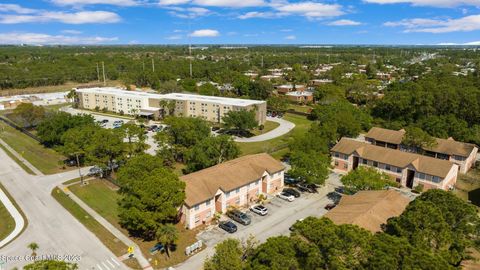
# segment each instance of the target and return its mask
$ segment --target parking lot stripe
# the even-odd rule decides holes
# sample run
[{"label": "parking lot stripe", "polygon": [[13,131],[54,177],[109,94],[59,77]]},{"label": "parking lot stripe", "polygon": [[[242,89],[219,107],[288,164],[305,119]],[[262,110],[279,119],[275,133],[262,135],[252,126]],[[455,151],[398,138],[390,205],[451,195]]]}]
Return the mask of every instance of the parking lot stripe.
[{"label": "parking lot stripe", "polygon": [[118,266],[120,266],[120,263],[116,260],[114,260],[116,259],[112,257],[111,260]]}]

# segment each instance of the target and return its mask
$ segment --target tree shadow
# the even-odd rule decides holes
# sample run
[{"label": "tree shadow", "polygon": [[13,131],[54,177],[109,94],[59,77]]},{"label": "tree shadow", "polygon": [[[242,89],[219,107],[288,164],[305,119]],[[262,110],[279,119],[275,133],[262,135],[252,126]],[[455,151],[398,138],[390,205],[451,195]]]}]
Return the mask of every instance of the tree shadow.
[{"label": "tree shadow", "polygon": [[480,207],[480,188],[479,188],[472,190],[468,192],[468,200],[473,204],[479,207]]}]

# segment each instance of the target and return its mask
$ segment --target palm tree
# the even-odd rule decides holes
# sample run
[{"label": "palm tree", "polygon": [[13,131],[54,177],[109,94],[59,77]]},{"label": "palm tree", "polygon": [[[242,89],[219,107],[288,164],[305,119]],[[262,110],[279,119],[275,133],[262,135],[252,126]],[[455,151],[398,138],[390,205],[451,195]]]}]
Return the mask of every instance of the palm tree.
[{"label": "palm tree", "polygon": [[170,257],[170,247],[171,247],[175,244],[178,239],[178,233],[175,226],[172,224],[163,224],[157,229],[156,234],[156,240],[161,243],[165,246],[165,250],[167,254],[168,257]]},{"label": "palm tree", "polygon": [[37,253],[36,255],[36,250],[39,249],[39,245],[37,243],[33,242],[31,243],[27,246],[32,252],[32,257],[36,257]]}]

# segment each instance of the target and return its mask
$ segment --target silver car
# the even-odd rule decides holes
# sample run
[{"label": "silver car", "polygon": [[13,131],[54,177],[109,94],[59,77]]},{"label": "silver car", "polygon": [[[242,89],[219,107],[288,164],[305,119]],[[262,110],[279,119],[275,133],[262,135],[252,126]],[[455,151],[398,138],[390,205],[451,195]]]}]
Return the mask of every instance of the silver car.
[{"label": "silver car", "polygon": [[255,205],[250,208],[251,211],[259,215],[264,216],[268,214],[268,210],[265,206],[261,205]]},{"label": "silver car", "polygon": [[296,199],[295,198],[294,196],[290,194],[285,192],[281,192],[278,196],[280,198],[287,201],[292,202]]}]

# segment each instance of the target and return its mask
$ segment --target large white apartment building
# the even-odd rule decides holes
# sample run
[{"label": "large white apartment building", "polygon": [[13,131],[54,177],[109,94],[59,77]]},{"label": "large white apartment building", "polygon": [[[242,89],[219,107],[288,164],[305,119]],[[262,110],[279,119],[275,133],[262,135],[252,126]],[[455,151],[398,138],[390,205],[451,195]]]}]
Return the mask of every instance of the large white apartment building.
[{"label": "large white apartment building", "polygon": [[136,91],[129,91],[118,88],[107,87],[97,88],[74,89],[78,96],[77,102],[80,108],[92,110],[99,109],[129,115],[135,115],[150,116],[154,118],[159,118],[164,107],[164,101],[171,101],[175,103],[173,114],[176,116],[197,117],[213,122],[221,122],[223,116],[230,111],[249,110],[254,110],[256,113],[256,119],[261,126],[266,122],[266,102],[264,101],[219,97],[177,93],[163,94],[159,94]]}]

